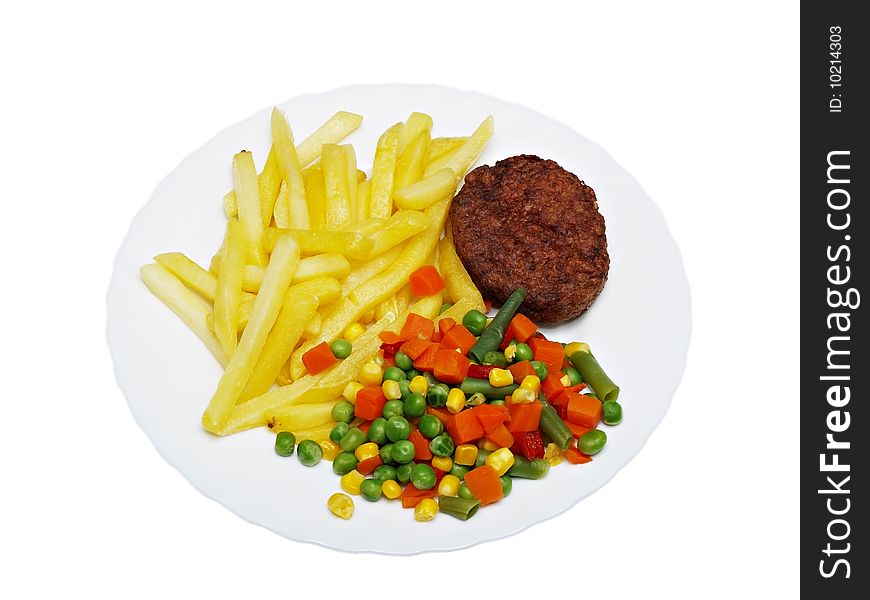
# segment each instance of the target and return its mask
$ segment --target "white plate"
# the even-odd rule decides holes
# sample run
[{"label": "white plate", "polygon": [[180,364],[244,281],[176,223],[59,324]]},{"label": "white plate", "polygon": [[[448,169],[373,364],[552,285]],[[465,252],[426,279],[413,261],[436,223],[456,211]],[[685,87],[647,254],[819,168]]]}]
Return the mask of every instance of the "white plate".
[{"label": "white plate", "polygon": [[605,369],[620,386],[625,418],[619,427],[606,428],[609,444],[589,465],[562,464],[541,481],[516,481],[510,498],[481,510],[465,523],[442,515],[430,524],[418,523],[395,502],[355,500],[356,512],[350,522],[337,519],[326,509],[326,499],[340,487],[326,460],[315,468],[303,468],[295,458],[279,458],[272,449],[273,437],[263,428],[220,439],[203,432],[199,420],[221,373],[213,358],[180,320],[152,296],[138,277],[138,268],[160,252],[181,251],[205,265],[220,242],[225,225],[221,198],[231,186],[231,156],[241,149],[250,149],[261,166],[269,145],[269,114],[266,109],[227,129],[189,156],[163,181],[135,219],[118,254],[108,297],[108,337],[118,381],[135,417],[163,457],[204,494],[220,502],[240,516],[292,539],[344,550],[402,554],[454,549],[506,536],[561,513],[603,485],[638,452],[666,412],[683,371],[690,332],[689,290],[679,251],[659,210],[637,183],[603,149],[563,125],[526,108],[479,94],[432,86],[352,86],[283,103],[298,139],[302,139],[338,109],[365,115],[363,126],[348,139],[356,148],[361,166],[370,165],[378,134],[416,109],[434,116],[434,135],[468,135],[487,114],[495,117],[496,131],[479,164],[523,153],[554,159],[594,188],[605,218],[612,265],[606,288],[590,310],[578,320],[546,331],[554,339],[588,341]]}]

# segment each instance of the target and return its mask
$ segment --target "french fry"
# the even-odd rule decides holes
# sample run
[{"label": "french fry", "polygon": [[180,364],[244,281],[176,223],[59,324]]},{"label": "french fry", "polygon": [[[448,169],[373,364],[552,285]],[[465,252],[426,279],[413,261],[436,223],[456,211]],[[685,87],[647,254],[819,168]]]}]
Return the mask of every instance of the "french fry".
[{"label": "french fry", "polygon": [[436,324],[440,320],[446,318],[450,318],[459,323],[460,323],[467,312],[473,309],[479,309],[473,300],[466,298],[461,298],[451,305],[448,309],[434,317]]},{"label": "french fry", "polygon": [[288,359],[282,367],[279,373],[276,377],[276,384],[280,386],[285,386],[291,384],[293,381],[290,375],[289,370],[290,368],[289,361]]},{"label": "french fry", "polygon": [[494,132],[494,119],[489,115],[461,147],[430,162],[425,169],[424,176],[427,177],[445,168],[449,168],[459,176],[464,175],[479,157]]},{"label": "french fry", "polygon": [[404,188],[397,190],[394,195],[394,202],[398,208],[405,209],[422,210],[448,194],[452,195],[455,191],[457,183],[457,176],[449,167],[438,171]]},{"label": "french fry", "polygon": [[189,287],[209,300],[213,302],[215,298],[217,278],[183,254],[178,252],[160,254],[154,257],[154,261],[170,271]]},{"label": "french fry", "polygon": [[[307,429],[294,430],[293,432],[297,439],[300,441],[308,439],[319,443],[329,439],[329,435],[331,430],[334,426],[336,422],[332,421]],[[282,429],[275,427],[270,430],[276,433],[280,433]]]},{"label": "french fry", "polygon": [[344,150],[346,158],[347,179],[350,201],[350,215],[349,226],[351,227],[357,222],[359,210],[358,193],[358,172],[356,167],[357,163],[356,155],[352,145],[347,144],[339,146]]},{"label": "french fry", "polygon": [[[322,322],[322,316],[320,312],[315,312],[306,324],[305,330],[303,332],[303,339],[310,339],[317,336],[321,330]],[[287,367],[288,369],[288,376],[289,374],[289,363]]]},{"label": "french fry", "polygon": [[369,237],[355,232],[330,231],[324,230],[317,231],[290,229],[270,228],[264,231],[264,246],[267,252],[271,252],[278,240],[284,236],[291,236],[296,240],[300,247],[302,254],[307,255],[330,253],[340,254],[352,260],[366,259],[370,256],[374,243]]},{"label": "french fry", "polygon": [[398,138],[397,151],[399,156],[403,153],[414,139],[424,132],[426,133],[426,137],[431,138],[431,132],[433,124],[432,117],[424,113],[416,112],[412,112],[407,119],[401,132]]},{"label": "french fry", "polygon": [[281,223],[288,224],[290,220],[289,191],[286,182],[282,180],[279,187],[279,191],[273,208],[273,217],[276,224]]},{"label": "french fry", "polygon": [[364,262],[353,264],[350,272],[344,280],[342,288],[342,297],[346,296],[358,286],[384,271],[388,267],[398,259],[404,249],[406,244],[402,243],[379,255]]},{"label": "french fry", "polygon": [[431,139],[427,159],[427,164],[449,152],[451,152],[462,146],[467,139],[467,137],[439,137]]},{"label": "french fry", "polygon": [[140,268],[140,274],[144,282],[151,292],[184,321],[187,326],[197,335],[221,366],[226,366],[226,359],[221,346],[207,325],[207,317],[210,313],[211,309],[210,305],[195,292],[189,289],[171,272],[160,264],[149,264]]},{"label": "french fry", "polygon": [[[299,245],[292,237],[286,236],[278,241],[270,258],[260,291],[256,298],[249,321],[219,383],[216,391],[202,417],[202,424],[206,430],[215,433],[223,429],[254,368],[265,343],[269,332],[273,326],[283,304],[283,300],[299,261]],[[222,266],[221,273],[227,266]],[[239,277],[239,288],[242,283]]]},{"label": "french fry", "polygon": [[316,163],[303,170],[303,179],[305,187],[310,219],[310,229],[317,230],[324,228],[326,219],[326,198],[323,175],[322,163]]},{"label": "french fry", "polygon": [[[345,278],[351,270],[351,266],[349,262],[342,254],[328,253],[302,258],[293,277],[292,283],[297,284],[318,277],[327,277],[341,279]],[[243,288],[246,292],[257,293],[266,269],[252,265],[246,265],[244,269]]]},{"label": "french fry", "polygon": [[394,186],[396,190],[404,188],[420,180],[424,175],[428,153],[429,137],[429,132],[423,129],[417,137],[413,139],[399,156],[396,166]]},{"label": "french fry", "polygon": [[457,254],[454,246],[450,237],[444,237],[439,243],[439,262],[440,272],[445,282],[445,289],[449,300],[454,303],[464,298],[468,299],[473,304],[473,309],[485,312],[482,295],[475,285]]},{"label": "french fry", "polygon": [[[262,172],[258,176],[259,197],[261,205],[261,214],[264,228],[270,225],[272,213],[280,185],[282,181],[278,173],[274,150],[271,147]],[[238,216],[237,196],[235,190],[231,190],[225,194],[223,201],[226,216],[230,218]]]},{"label": "french fry", "polygon": [[286,185],[287,189],[288,222],[277,222],[278,215],[276,212],[276,224],[281,227],[308,229],[310,225],[304,185],[300,165],[293,138],[292,132],[284,114],[276,108],[272,112],[271,122],[272,126],[273,147],[275,151],[278,172]]},{"label": "french fry", "polygon": [[224,243],[225,247],[225,254],[221,262],[221,267],[217,278],[214,305],[214,331],[227,359],[231,357],[237,345],[238,316],[241,299],[246,240],[237,219],[228,220]]},{"label": "french fry", "polygon": [[410,303],[411,293],[410,286],[406,285],[399,290],[396,294],[380,303],[376,308],[375,315],[375,319],[382,319],[388,312],[392,312],[397,316],[406,311]]},{"label": "french fry", "polygon": [[398,153],[398,139],[404,126],[402,123],[397,123],[385,131],[379,138],[376,149],[372,168],[371,189],[367,216],[371,218],[386,219],[392,214],[393,193],[395,172]]},{"label": "french fry", "polygon": [[356,221],[359,223],[367,219],[370,202],[371,190],[371,180],[367,179],[358,182],[357,187],[357,193],[358,197],[357,202],[357,216]]},{"label": "french fry", "polygon": [[233,159],[233,177],[238,207],[238,219],[245,237],[245,242],[247,260],[253,264],[262,266],[266,264],[266,256],[262,246],[263,220],[261,214],[261,208],[257,175],[252,155],[249,151],[243,151],[236,154]]},{"label": "french fry", "polygon": [[322,163],[326,204],[325,218],[326,228],[333,231],[345,229],[351,224],[351,193],[348,178],[347,155],[341,146],[329,144],[323,147],[321,164]]},{"label": "french fry", "polygon": [[424,230],[432,223],[432,217],[420,211],[400,210],[395,213],[381,226],[368,234],[373,241],[373,247],[371,251],[371,256],[376,256],[405,241]]},{"label": "french fry", "polygon": [[326,424],[334,427],[335,422],[331,415],[332,408],[337,404],[339,400],[333,400],[320,403],[295,405],[273,409],[266,412],[267,427],[275,431],[302,431],[316,428]]},{"label": "french fry", "polygon": [[299,163],[301,167],[306,167],[321,156],[322,146],[326,144],[336,144],[359,128],[364,118],[360,115],[344,111],[340,111],[335,114],[313,133],[300,143],[296,148]]}]

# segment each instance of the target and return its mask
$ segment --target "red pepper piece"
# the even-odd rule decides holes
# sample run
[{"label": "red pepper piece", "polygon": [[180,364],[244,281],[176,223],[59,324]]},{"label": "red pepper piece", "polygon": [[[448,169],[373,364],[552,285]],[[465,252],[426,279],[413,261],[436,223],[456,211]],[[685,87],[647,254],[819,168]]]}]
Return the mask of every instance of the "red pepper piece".
[{"label": "red pepper piece", "polygon": [[544,457],[545,449],[542,436],[540,430],[536,430],[520,433],[515,433],[515,444],[521,453],[525,458],[530,460]]},{"label": "red pepper piece", "polygon": [[384,342],[380,347],[383,353],[384,359],[394,358],[396,353],[398,352],[401,346],[405,343],[403,340],[399,340],[399,341],[391,343]]},{"label": "red pepper piece", "polygon": [[467,377],[471,378],[484,379],[488,379],[490,372],[497,366],[493,365],[488,365],[470,364],[467,374]]}]

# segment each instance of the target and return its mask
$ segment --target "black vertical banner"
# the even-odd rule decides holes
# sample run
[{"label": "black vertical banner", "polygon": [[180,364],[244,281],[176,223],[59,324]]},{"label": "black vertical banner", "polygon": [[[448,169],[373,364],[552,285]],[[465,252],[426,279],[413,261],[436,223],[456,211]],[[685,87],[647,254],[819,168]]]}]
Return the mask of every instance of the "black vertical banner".
[{"label": "black vertical banner", "polygon": [[858,491],[868,489],[867,457],[870,434],[868,411],[870,371],[868,355],[867,298],[867,239],[870,235],[870,170],[867,159],[870,148],[870,99],[866,92],[870,69],[867,51],[870,34],[870,22],[857,16],[864,3],[815,1],[801,3],[800,75],[801,127],[801,367],[801,588],[808,598],[852,599],[870,597],[870,563],[867,551],[867,494]]}]

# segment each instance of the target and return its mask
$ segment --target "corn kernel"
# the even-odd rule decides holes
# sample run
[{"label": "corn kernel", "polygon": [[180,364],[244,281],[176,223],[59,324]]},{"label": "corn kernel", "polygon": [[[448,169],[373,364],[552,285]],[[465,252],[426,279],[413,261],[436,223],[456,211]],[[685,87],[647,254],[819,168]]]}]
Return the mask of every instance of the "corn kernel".
[{"label": "corn kernel", "polygon": [[393,480],[388,480],[383,483],[382,487],[382,491],[383,495],[389,499],[393,499],[397,498],[401,494],[402,490],[401,486],[397,482]]},{"label": "corn kernel", "polygon": [[499,449],[501,447],[494,442],[490,440],[485,438],[479,442],[479,447],[484,450],[492,452]]},{"label": "corn kernel", "polygon": [[355,404],[357,393],[360,390],[364,387],[362,384],[356,381],[349,381],[346,385],[342,393],[343,398],[348,401]]},{"label": "corn kernel", "polygon": [[426,498],[416,505],[414,512],[414,517],[417,522],[427,522],[433,520],[438,511],[438,504],[433,498]]},{"label": "corn kernel", "polygon": [[358,372],[358,381],[364,386],[377,386],[381,385],[383,374],[382,368],[377,364],[373,362],[370,362],[363,365]]},{"label": "corn kernel", "polygon": [[590,352],[590,348],[588,344],[583,342],[574,342],[569,344],[565,348],[565,355],[568,357],[579,351]]},{"label": "corn kernel", "polygon": [[535,394],[539,394],[541,383],[540,378],[535,375],[528,375],[523,378],[520,387],[523,388],[532,390]]},{"label": "corn kernel", "polygon": [[516,352],[516,348],[517,348],[515,344],[511,344],[505,348],[504,354],[507,360],[511,361],[515,358]]},{"label": "corn kernel", "polygon": [[455,414],[459,413],[464,409],[466,400],[465,394],[458,388],[452,388],[448,394],[446,402],[446,407],[450,413]]},{"label": "corn kernel", "polygon": [[381,354],[376,354],[376,355],[372,357],[371,361],[378,365],[379,366],[383,369],[386,365],[386,361],[385,360]]},{"label": "corn kernel", "polygon": [[339,446],[334,442],[330,440],[326,439],[319,442],[323,455],[323,459],[330,461],[334,460],[334,459],[341,450]]},{"label": "corn kernel", "polygon": [[330,511],[337,516],[345,520],[350,519],[354,511],[354,502],[350,497],[342,493],[334,493],[329,498],[327,504]]},{"label": "corn kernel", "polygon": [[561,382],[563,386],[567,387],[571,385],[570,377],[566,374],[560,378],[560,382]]},{"label": "corn kernel", "polygon": [[478,454],[478,448],[471,444],[461,444],[456,447],[454,454],[454,461],[456,464],[468,466],[474,465]]},{"label": "corn kernel", "polygon": [[340,487],[346,492],[353,495],[360,495],[360,488],[362,481],[364,481],[365,477],[355,469],[340,477]]},{"label": "corn kernel", "polygon": [[504,475],[513,464],[515,460],[512,452],[507,448],[501,448],[492,452],[486,459],[486,464],[495,469],[499,476]]},{"label": "corn kernel", "polygon": [[360,319],[362,323],[370,323],[374,322],[376,317],[376,313],[375,309],[371,309],[362,315],[361,319]]},{"label": "corn kernel", "polygon": [[385,380],[381,386],[385,397],[389,400],[399,399],[402,395],[401,389],[398,382],[393,380]]},{"label": "corn kernel", "polygon": [[344,338],[352,342],[365,332],[365,328],[359,323],[353,323],[347,327],[344,331]]},{"label": "corn kernel", "polygon": [[441,496],[450,496],[454,497],[458,496],[458,492],[460,481],[458,477],[448,474],[442,478],[438,486],[438,494]]},{"label": "corn kernel", "polygon": [[409,389],[413,392],[421,395],[425,397],[427,396],[429,384],[427,378],[420,375],[416,375],[411,381],[409,385]]},{"label": "corn kernel", "polygon": [[377,444],[373,442],[367,442],[358,446],[354,452],[357,460],[361,462],[369,458],[371,458],[379,454],[379,448]]},{"label": "corn kernel", "polygon": [[538,395],[530,389],[521,387],[515,390],[511,395],[511,404],[528,404],[534,402]]},{"label": "corn kernel", "polygon": [[546,448],[544,456],[544,459],[548,460],[549,464],[552,466],[556,466],[563,462],[564,460],[562,452],[560,448],[557,444],[553,443],[549,443]]},{"label": "corn kernel", "polygon": [[453,465],[453,461],[451,457],[441,457],[437,456],[432,458],[431,463],[432,467],[440,470],[445,472],[451,469]]},{"label": "corn kernel", "polygon": [[495,368],[490,371],[489,376],[489,383],[494,387],[503,387],[513,383],[513,377],[511,372],[506,369]]}]

